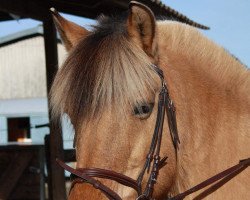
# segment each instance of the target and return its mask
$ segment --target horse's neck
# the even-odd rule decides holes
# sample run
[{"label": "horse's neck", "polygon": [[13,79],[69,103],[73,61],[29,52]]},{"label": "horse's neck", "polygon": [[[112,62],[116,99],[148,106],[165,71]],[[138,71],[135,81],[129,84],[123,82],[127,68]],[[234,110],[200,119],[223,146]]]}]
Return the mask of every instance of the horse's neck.
[{"label": "horse's neck", "polygon": [[[185,189],[196,183],[200,180],[207,178],[235,163],[239,160],[250,156],[249,134],[250,102],[250,78],[249,71],[224,50],[202,36],[197,31],[186,26],[173,24],[167,24],[161,23],[159,31],[160,49],[161,64],[164,68],[169,87],[170,93],[176,104],[178,125],[181,142],[180,148],[178,155],[180,168],[179,173],[179,188]],[[189,175],[189,179],[185,178]]]},{"label": "horse's neck", "polygon": [[[221,47],[217,45],[203,36],[195,28],[177,23],[173,23],[159,22],[159,48],[164,67],[169,71],[173,70],[178,73],[180,77],[191,81],[201,83],[213,83],[215,87],[225,90],[232,90],[232,87],[240,92],[241,91],[245,94],[250,92],[249,83],[250,85],[250,71]],[[246,98],[250,99],[250,95]]]}]

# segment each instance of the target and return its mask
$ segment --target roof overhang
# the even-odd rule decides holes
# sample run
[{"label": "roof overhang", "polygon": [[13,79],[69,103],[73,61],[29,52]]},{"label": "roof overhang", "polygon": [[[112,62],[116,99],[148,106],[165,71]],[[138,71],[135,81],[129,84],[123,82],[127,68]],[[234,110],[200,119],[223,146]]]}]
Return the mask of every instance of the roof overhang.
[{"label": "roof overhang", "polygon": [[[42,21],[46,21],[48,19],[48,15],[50,15],[49,9],[52,7],[56,8],[59,12],[63,12],[69,14],[93,19],[97,18],[101,14],[108,15],[108,16],[116,14],[124,11],[128,9],[129,4],[129,0],[72,0],[52,0],[48,1],[40,0],[1,0],[0,7],[0,20],[7,20],[11,19],[11,15],[7,13],[13,14],[22,18],[31,18]],[[195,26],[199,28],[207,29],[207,27],[193,21],[182,14],[165,5],[161,1],[151,0],[137,0],[140,2],[150,7],[156,16],[163,16],[170,19],[186,23]]]}]

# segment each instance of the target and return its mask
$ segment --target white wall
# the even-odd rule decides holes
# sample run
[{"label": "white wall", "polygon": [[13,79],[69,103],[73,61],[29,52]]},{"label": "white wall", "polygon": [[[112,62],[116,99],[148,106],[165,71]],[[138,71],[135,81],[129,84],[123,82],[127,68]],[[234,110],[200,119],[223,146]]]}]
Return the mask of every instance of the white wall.
[{"label": "white wall", "polygon": [[[35,36],[37,37],[27,39],[11,44],[4,46],[0,48],[0,99],[9,99],[32,98],[44,98],[47,96],[46,85],[46,74],[45,59],[44,44],[44,40],[42,36]],[[59,64],[60,66],[66,56],[66,52],[62,44],[58,44]]]},{"label": "white wall", "polygon": [[[4,46],[0,48],[0,143],[6,143],[8,139],[7,136],[7,117],[30,117],[30,123],[31,127],[36,125],[48,123],[48,113],[46,83],[45,59],[44,46],[44,41],[42,36],[35,36],[37,37],[27,39],[11,44]],[[73,132],[74,132],[68,121],[64,117],[63,122],[63,137],[65,141],[64,144],[65,148],[72,148]],[[44,143],[44,136],[49,133],[49,128],[43,128],[31,128],[31,136],[33,143]],[[59,66],[61,66],[66,56],[66,51],[62,44],[58,43],[58,48]]]},{"label": "white wall", "polygon": [[8,138],[7,137],[7,122],[6,117],[2,116],[0,116],[0,144],[2,143],[6,143]]}]

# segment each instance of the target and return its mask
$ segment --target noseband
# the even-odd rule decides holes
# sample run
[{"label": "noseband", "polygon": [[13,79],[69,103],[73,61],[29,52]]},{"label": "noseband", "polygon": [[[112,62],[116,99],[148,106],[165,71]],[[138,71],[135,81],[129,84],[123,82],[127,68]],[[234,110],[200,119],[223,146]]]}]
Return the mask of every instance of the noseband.
[{"label": "noseband", "polygon": [[[153,196],[154,186],[157,180],[160,169],[166,165],[167,156],[162,158],[160,156],[160,152],[162,140],[163,127],[165,115],[167,115],[168,125],[173,144],[176,150],[178,149],[178,145],[180,142],[177,129],[176,117],[174,104],[170,97],[164,77],[163,72],[159,67],[152,65],[153,69],[157,73],[161,80],[161,90],[159,94],[157,117],[150,147],[143,167],[137,179],[135,180],[125,175],[109,170],[97,168],[82,168],[74,169],[57,159],[58,164],[67,171],[71,173],[72,184],[71,189],[73,188],[76,183],[86,183],[90,184],[95,188],[99,190],[110,200],[122,200],[118,194],[94,178],[102,178],[112,180],[125,186],[132,188],[136,191],[138,196],[135,200],[153,200]],[[182,200],[187,196],[219,180],[232,176],[236,176],[250,165],[250,158],[249,158],[242,161],[238,164],[212,177],[188,190],[173,197],[167,200]],[[145,189],[142,188],[142,181],[146,172],[150,173]],[[215,186],[216,190],[223,185]],[[208,192],[212,192],[209,189]]]}]

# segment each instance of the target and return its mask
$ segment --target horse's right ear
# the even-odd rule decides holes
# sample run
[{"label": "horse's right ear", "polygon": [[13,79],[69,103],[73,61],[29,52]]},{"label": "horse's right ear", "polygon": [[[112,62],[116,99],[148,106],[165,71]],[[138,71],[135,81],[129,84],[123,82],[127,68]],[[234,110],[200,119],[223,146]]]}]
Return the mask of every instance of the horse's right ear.
[{"label": "horse's right ear", "polygon": [[53,8],[50,9],[50,10],[52,14],[54,22],[59,33],[63,43],[66,48],[67,51],[71,50],[71,48],[75,46],[79,41],[88,35],[89,31],[82,27],[74,23],[69,21],[64,18]]}]

